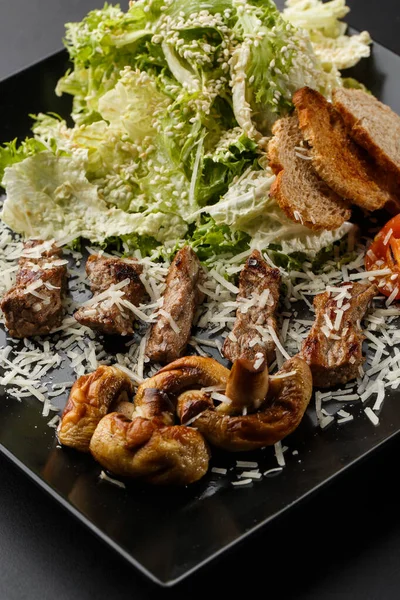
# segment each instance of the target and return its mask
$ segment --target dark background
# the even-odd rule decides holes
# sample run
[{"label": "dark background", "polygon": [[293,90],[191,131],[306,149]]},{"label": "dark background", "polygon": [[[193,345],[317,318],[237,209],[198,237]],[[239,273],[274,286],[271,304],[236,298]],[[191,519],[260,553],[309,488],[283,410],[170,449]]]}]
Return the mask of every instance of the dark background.
[{"label": "dark background", "polygon": [[[349,599],[354,600],[388,600],[400,598],[400,493],[398,487],[400,440],[392,443],[299,508],[213,565],[172,590],[158,588],[149,583],[61,508],[5,459],[0,456],[0,600],[65,600],[133,598],[137,600],[165,597],[177,599],[222,594],[226,597],[261,595],[266,598],[309,600]],[[64,22],[79,19],[90,9],[102,6],[102,0],[0,0],[0,79],[35,62],[61,48]],[[352,12],[347,21],[358,29],[367,28],[375,39],[400,54],[400,0],[347,0]]]}]

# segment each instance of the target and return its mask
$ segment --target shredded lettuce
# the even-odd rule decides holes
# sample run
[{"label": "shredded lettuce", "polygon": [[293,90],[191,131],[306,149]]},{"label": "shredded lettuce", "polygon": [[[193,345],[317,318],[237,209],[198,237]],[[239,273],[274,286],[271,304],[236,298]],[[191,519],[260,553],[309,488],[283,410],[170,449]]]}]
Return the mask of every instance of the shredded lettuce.
[{"label": "shredded lettuce", "polygon": [[114,207],[109,208],[99,195],[97,188],[87,180],[85,173],[85,157],[83,153],[80,157],[57,156],[50,152],[46,151],[27,158],[23,161],[6,170],[4,180],[8,192],[3,207],[2,219],[15,231],[32,237],[53,238],[60,240],[82,236],[94,242],[103,242],[106,237],[124,235],[134,232],[138,235],[153,236],[159,243],[171,239],[172,235],[184,236],[187,230],[187,226],[182,219],[159,212],[143,213],[129,213]]},{"label": "shredded lettuce", "polygon": [[347,11],[344,0],[288,0],[286,10],[280,14],[272,0],[136,0],[126,12],[110,4],[89,13],[80,23],[67,23],[65,42],[73,66],[59,81],[56,92],[73,96],[72,126],[56,115],[37,115],[33,125],[33,136],[18,146],[16,140],[0,148],[0,177],[8,195],[1,217],[14,230],[30,236],[62,238],[81,235],[94,242],[118,244],[153,251],[157,244],[171,248],[184,242],[192,244],[205,260],[222,252],[238,252],[248,247],[280,244],[283,253],[304,251],[315,254],[347,231],[348,224],[336,232],[315,233],[288,219],[268,194],[273,179],[264,150],[274,121],[292,109],[292,92],[307,84],[329,97],[335,87],[343,85],[339,70],[353,64],[369,52],[369,36],[365,33],[348,38],[341,20]]},{"label": "shredded lettuce", "polygon": [[320,0],[287,0],[283,16],[286,20],[296,27],[307,30],[315,53],[326,69],[336,69],[341,70],[353,67],[361,59],[370,55],[370,45],[372,41],[369,33],[365,31],[353,36],[345,35],[347,25],[340,20],[348,14],[349,10],[344,0],[331,0],[325,3]]},{"label": "shredded lettuce", "polygon": [[41,142],[34,138],[26,138],[23,142],[18,145],[17,138],[0,146],[0,184],[3,179],[5,169],[10,166],[20,162],[26,158],[44,150],[46,150],[46,146]]}]

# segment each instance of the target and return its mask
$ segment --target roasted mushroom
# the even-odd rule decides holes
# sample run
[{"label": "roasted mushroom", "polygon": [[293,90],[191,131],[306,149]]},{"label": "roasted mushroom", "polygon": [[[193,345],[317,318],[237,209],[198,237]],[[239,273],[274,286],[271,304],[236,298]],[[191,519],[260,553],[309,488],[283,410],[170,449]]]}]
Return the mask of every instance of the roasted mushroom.
[{"label": "roasted mushroom", "polygon": [[81,376],[72,387],[68,401],[63,412],[58,431],[58,438],[61,444],[72,447],[80,451],[88,452],[91,438],[99,422],[116,403],[123,401],[128,401],[133,394],[133,386],[128,376],[117,368],[110,366],[100,366],[96,371],[88,375]]},{"label": "roasted mushroom", "polygon": [[[201,434],[189,427],[173,425],[173,408],[167,396],[161,389],[145,388],[142,393],[140,406],[136,407],[130,420],[125,414],[111,413],[105,416],[97,426],[90,444],[90,450],[95,459],[106,469],[116,475],[126,477],[141,478],[153,484],[177,484],[184,485],[192,483],[204,476],[208,469],[209,457],[208,448]],[[129,407],[124,406],[125,411]]]},{"label": "roasted mushroom", "polygon": [[266,399],[258,411],[251,414],[239,416],[231,416],[223,413],[219,410],[215,409],[210,395],[199,390],[187,391],[178,398],[178,415],[184,425],[190,418],[197,430],[213,445],[231,451],[243,451],[252,450],[274,444],[293,432],[299,424],[311,399],[312,389],[312,378],[310,369],[305,361],[298,357],[294,357],[285,362],[277,376],[270,378],[269,389]]},{"label": "roasted mushroom", "polygon": [[210,386],[215,386],[220,385],[223,390],[227,383],[230,373],[228,369],[213,359],[199,356],[186,356],[175,361],[163,368],[154,376],[146,380],[139,386],[135,399],[135,406],[140,407],[144,400],[144,396],[146,388],[151,388],[162,390],[174,402],[179,394],[186,389],[200,388]]},{"label": "roasted mushroom", "polygon": [[230,400],[230,403],[222,403],[217,410],[226,414],[242,414],[244,409],[250,412],[259,408],[266,398],[269,386],[269,378],[268,369],[263,362],[262,368],[255,369],[252,361],[247,359],[237,359],[233,365],[227,383],[225,394]]}]

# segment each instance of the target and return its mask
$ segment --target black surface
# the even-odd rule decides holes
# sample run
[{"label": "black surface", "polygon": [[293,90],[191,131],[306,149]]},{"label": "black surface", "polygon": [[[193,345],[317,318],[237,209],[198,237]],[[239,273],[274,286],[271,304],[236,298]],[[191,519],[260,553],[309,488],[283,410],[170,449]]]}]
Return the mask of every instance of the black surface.
[{"label": "black surface", "polygon": [[[251,591],[254,582],[261,578],[264,593],[296,598],[397,598],[400,579],[396,560],[400,553],[400,524],[396,486],[397,459],[400,444],[396,442],[324,492],[320,492],[307,506],[294,512],[212,569],[207,569],[187,583],[173,590],[174,598],[195,590],[205,592],[211,589],[211,581],[218,577],[225,594]],[[4,466],[0,498],[0,598],[7,598],[116,598],[130,596],[137,598],[172,593],[166,590],[154,590],[59,508],[10,467]],[[368,10],[379,10],[379,17],[390,7],[390,2],[363,2],[363,17],[367,17]],[[375,37],[384,36],[385,31],[374,34],[374,18],[367,25]],[[385,16],[388,29],[395,19]],[[4,24],[3,16],[0,12],[0,22]],[[1,9],[8,3],[2,0]],[[8,426],[2,418],[2,427]]]}]

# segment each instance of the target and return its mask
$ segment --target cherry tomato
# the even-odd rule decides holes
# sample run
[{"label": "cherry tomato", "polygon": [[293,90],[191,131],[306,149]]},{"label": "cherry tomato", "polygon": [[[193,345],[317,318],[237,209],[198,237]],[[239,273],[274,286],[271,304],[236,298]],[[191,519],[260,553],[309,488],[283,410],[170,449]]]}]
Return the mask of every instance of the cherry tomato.
[{"label": "cherry tomato", "polygon": [[385,276],[379,276],[379,289],[385,296],[390,296],[397,286],[399,290],[395,298],[400,300],[400,213],[393,218],[389,220],[376,236],[365,257],[365,266],[367,270],[372,271],[386,269],[390,269],[391,273]]}]

